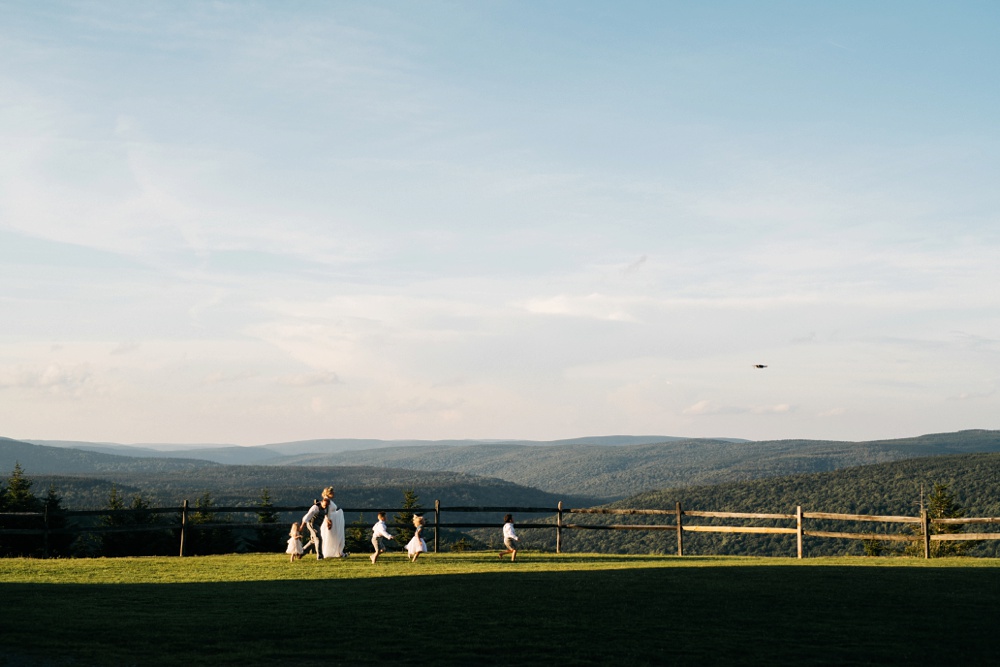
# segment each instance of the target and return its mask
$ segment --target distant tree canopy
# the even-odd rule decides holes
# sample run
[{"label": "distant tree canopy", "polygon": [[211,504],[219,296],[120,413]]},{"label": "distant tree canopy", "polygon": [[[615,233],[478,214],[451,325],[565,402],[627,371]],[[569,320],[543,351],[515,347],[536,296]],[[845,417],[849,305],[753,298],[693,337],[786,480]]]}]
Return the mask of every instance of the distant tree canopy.
[{"label": "distant tree canopy", "polygon": [[[921,487],[935,489],[927,499],[927,509],[932,518],[969,516],[1000,517],[1000,497],[995,483],[1000,473],[1000,453],[925,457],[812,474],[787,476],[708,486],[669,489],[641,494],[606,505],[610,508],[672,509],[678,501],[687,510],[793,513],[798,504],[806,511],[854,514],[920,516]],[[568,550],[619,553],[676,553],[676,537],[661,531],[563,531],[563,547]],[[685,554],[756,555],[794,555],[794,536],[772,535],[694,533],[685,537]],[[866,545],[860,540],[806,538],[808,555],[864,555]],[[993,541],[977,543],[933,541],[938,546],[931,555],[955,555],[998,556],[1000,543]],[[845,527],[844,522],[810,521],[811,529],[866,533],[873,529],[871,523]],[[632,523],[663,523],[654,518],[630,517]],[[610,523],[622,520],[595,516],[585,521]],[[543,534],[537,537],[542,546],[549,546],[550,538]],[[885,554],[900,553],[897,547],[886,545]],[[967,531],[967,525],[948,526],[948,530]],[[900,530],[876,523],[882,531]],[[943,530],[945,526],[934,525],[933,530]]]},{"label": "distant tree canopy", "polygon": [[[554,507],[560,496],[498,480],[454,474],[382,469],[316,469],[251,466],[213,466],[181,473],[123,473],[113,481],[80,477],[30,478],[18,462],[0,484],[0,524],[6,528],[41,528],[45,521],[37,514],[47,511],[50,529],[65,525],[85,531],[71,536],[72,545],[60,544],[61,535],[49,535],[48,551],[54,555],[177,553],[176,529],[126,532],[86,532],[89,526],[151,528],[177,519],[152,512],[153,507],[177,507],[183,498],[194,498],[185,548],[191,554],[283,550],[289,521],[300,518],[298,511],[275,512],[272,508],[304,504],[332,478],[338,480],[338,501],[355,508],[400,508],[399,489],[403,489],[402,507],[392,518],[402,544],[412,535],[412,515],[420,510],[420,497],[438,499],[442,505]],[[918,516],[921,505],[921,487],[932,489],[924,504],[933,518],[1000,517],[1000,501],[996,481],[1000,476],[1000,453],[980,453],[913,458],[819,473],[798,474],[703,486],[684,486],[637,494],[608,507],[672,509],[678,501],[687,510],[794,513],[796,504],[809,511],[861,514]],[[675,553],[676,537],[667,531],[566,531],[562,532],[564,550],[615,553]],[[693,533],[685,537],[685,554],[794,555],[794,536]],[[998,556],[1000,543],[992,540],[948,542],[933,540],[934,555]],[[0,555],[42,555],[47,547],[41,536],[0,534]],[[867,554],[861,540],[807,538],[808,555]],[[369,551],[371,516],[367,522],[356,514],[348,516],[350,549]],[[439,544],[488,544],[497,531],[457,533],[441,528]],[[554,549],[554,530],[531,530],[525,535],[527,548]],[[810,520],[812,529],[864,533],[873,528]],[[485,522],[499,518],[494,515],[445,514],[442,522]],[[105,519],[65,515],[64,508],[108,510]],[[579,516],[574,522],[621,522],[621,517]],[[217,518],[217,507],[246,507],[248,512]],[[97,502],[80,505],[66,500],[66,488],[77,498],[98,497]],[[936,531],[969,531],[968,526],[932,524]],[[266,535],[259,524],[273,519],[275,535]],[[564,501],[564,507],[591,507],[597,503]],[[630,517],[628,523],[658,522],[656,518]],[[48,486],[48,494],[40,500],[32,489]],[[216,527],[231,522],[247,523],[247,528]],[[898,543],[879,552],[899,553]],[[876,530],[893,531],[897,526],[879,526]],[[37,516],[17,516],[27,510]]]}]

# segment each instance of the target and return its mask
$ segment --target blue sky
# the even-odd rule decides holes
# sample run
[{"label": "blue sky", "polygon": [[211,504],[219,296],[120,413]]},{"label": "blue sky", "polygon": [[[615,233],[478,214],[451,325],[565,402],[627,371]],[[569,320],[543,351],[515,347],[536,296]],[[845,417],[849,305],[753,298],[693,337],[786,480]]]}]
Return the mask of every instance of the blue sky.
[{"label": "blue sky", "polygon": [[991,2],[552,2],[0,2],[0,434],[15,438],[252,444],[323,437],[548,439],[613,434],[864,440],[997,426],[1000,347],[1000,130],[999,6]]}]

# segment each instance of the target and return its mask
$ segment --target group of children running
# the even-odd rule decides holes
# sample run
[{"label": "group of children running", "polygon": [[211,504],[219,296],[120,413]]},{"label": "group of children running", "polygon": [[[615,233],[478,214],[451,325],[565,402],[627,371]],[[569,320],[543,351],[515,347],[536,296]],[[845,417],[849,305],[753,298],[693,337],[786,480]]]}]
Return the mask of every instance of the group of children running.
[{"label": "group of children running", "polygon": [[[394,536],[389,533],[384,512],[378,512],[378,521],[372,526],[372,536],[371,541],[374,551],[369,557],[373,565],[377,563],[379,556],[387,551],[385,540],[395,540]],[[427,551],[427,544],[421,535],[425,522],[422,515],[413,515],[414,535],[406,546],[408,558],[411,562],[415,562],[420,554]],[[519,539],[515,532],[512,514],[505,514],[502,532],[505,551],[499,552],[498,556],[501,560],[505,555],[510,555],[510,560],[515,562],[517,553],[516,543]],[[290,557],[290,562],[301,559],[304,553],[304,548],[302,542],[302,532],[303,525],[297,522],[292,522],[286,552]]]}]

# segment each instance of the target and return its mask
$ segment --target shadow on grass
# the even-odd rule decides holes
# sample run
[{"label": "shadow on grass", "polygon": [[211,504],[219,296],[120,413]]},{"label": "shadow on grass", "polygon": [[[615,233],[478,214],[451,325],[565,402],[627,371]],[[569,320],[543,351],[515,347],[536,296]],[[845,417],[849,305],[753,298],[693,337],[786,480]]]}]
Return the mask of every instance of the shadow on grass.
[{"label": "shadow on grass", "polygon": [[532,665],[645,664],[704,665],[765,664],[825,665],[929,663],[976,665],[994,664],[993,618],[1000,601],[996,568],[743,567],[745,566],[542,572],[508,572],[339,580],[188,584],[1,584],[0,665],[257,665],[283,663],[431,665],[502,664]]}]

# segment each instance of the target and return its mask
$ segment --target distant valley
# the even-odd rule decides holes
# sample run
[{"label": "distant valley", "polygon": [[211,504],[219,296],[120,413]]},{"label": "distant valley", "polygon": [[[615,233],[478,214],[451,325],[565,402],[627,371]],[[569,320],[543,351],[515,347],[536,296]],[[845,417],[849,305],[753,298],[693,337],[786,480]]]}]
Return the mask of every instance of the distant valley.
[{"label": "distant valley", "polygon": [[[797,504],[807,511],[855,514],[918,516],[935,484],[944,484],[968,517],[1000,517],[1000,453],[992,452],[919,457],[823,472],[773,477],[711,485],[664,489],[636,495],[608,505],[612,508],[673,508],[677,502],[686,510],[762,513],[767,512],[794,514]],[[676,553],[676,538],[672,531],[574,531],[564,542],[569,551],[616,553]],[[775,535],[693,533],[684,540],[687,554],[780,555],[795,555],[795,536]],[[849,554],[862,555],[864,546],[859,540],[809,539],[808,551],[812,556]],[[903,527],[860,522],[848,524],[828,521],[813,530],[899,532]],[[573,515],[577,523],[670,523],[653,517],[587,516]],[[1000,554],[1000,541],[991,540],[972,544],[972,555],[996,557]],[[1000,523],[967,526],[970,532],[1000,533]],[[540,547],[554,544],[552,536],[538,530]],[[761,521],[754,525],[790,525],[772,521]],[[728,519],[727,524],[742,523]]]},{"label": "distant valley", "polygon": [[284,459],[274,465],[356,465],[398,467],[416,470],[445,470],[498,478],[555,493],[573,493],[609,499],[621,498],[645,491],[674,487],[705,485],[801,473],[811,473],[917,457],[959,453],[1000,451],[1000,431],[978,430],[886,441],[852,442],[789,440],[756,442],[706,439],[677,439],[666,442],[612,446],[581,444],[536,447],[521,445],[488,444],[473,446],[431,446],[397,447],[322,455],[300,455]]},{"label": "distant valley", "polygon": [[[238,465],[197,458],[206,454],[217,457],[220,448],[176,449],[168,456],[126,455],[66,446],[49,446],[0,438],[0,474],[20,463],[40,494],[54,488],[67,509],[98,509],[104,507],[112,487],[126,498],[139,494],[154,507],[172,506],[210,494],[215,506],[255,507],[266,487],[275,506],[301,506],[309,503],[323,486],[335,485],[340,506],[365,510],[400,507],[405,489],[415,492],[426,510],[438,499],[445,506],[554,508],[561,500],[566,507],[672,508],[677,501],[687,509],[744,512],[792,512],[798,503],[813,511],[917,515],[921,496],[939,482],[951,486],[961,505],[977,516],[1000,516],[1000,431],[973,430],[886,441],[850,442],[793,440],[757,442],[712,439],[606,444],[583,442],[540,445],[507,443],[415,444],[348,451],[287,454],[272,449],[264,465]],[[672,534],[641,531],[570,531],[564,546],[567,550],[613,553],[673,553]],[[697,534],[690,539],[689,553],[787,555],[791,545],[787,536]],[[860,553],[858,541],[830,540],[810,546],[810,553]],[[554,536],[546,530],[530,531],[532,548],[552,548]],[[497,512],[445,517],[445,521],[496,521]],[[1000,543],[988,542],[976,546],[976,555],[997,555]],[[615,522],[613,517],[587,516],[573,521]],[[489,531],[472,530],[473,538],[487,541],[495,536]],[[287,442],[277,447],[294,451],[310,445]],[[549,521],[544,514],[521,516],[521,521]],[[630,517],[628,523],[644,522],[643,517]]]},{"label": "distant valley", "polygon": [[321,477],[336,485],[351,484],[351,479],[381,469],[383,475],[398,480],[440,479],[443,474],[462,475],[462,483],[490,485],[500,481],[563,499],[610,501],[660,489],[710,485],[805,473],[813,473],[921,457],[980,452],[1000,452],[1000,431],[971,430],[901,439],[858,442],[797,440],[753,441],[734,439],[687,439],[664,436],[606,436],[549,442],[320,440],[280,443],[258,447],[184,447],[168,445],[135,449],[110,443],[36,441],[32,443],[0,438],[0,471],[9,471],[17,460],[31,474],[87,476],[121,480],[143,479],[146,488],[158,477],[174,487],[212,482],[223,485],[213,493],[229,495],[242,479],[253,480],[252,488],[267,484],[267,480],[303,479],[300,495],[316,485],[304,478]]}]

